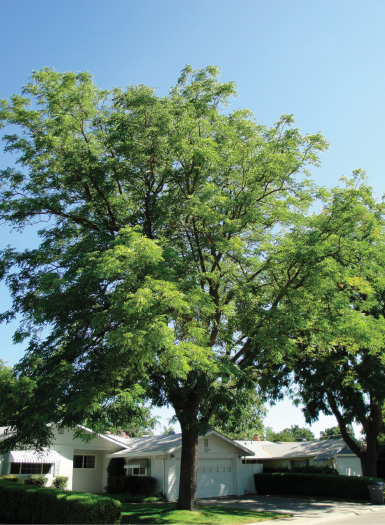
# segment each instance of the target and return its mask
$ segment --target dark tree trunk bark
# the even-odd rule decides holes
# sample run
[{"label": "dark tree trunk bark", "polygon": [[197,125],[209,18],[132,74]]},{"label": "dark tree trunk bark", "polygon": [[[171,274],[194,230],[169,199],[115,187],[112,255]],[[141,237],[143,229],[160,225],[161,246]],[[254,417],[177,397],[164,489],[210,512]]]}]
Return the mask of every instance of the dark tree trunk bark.
[{"label": "dark tree trunk bark", "polygon": [[377,462],[379,450],[377,443],[377,435],[373,435],[366,433],[366,443],[367,447],[365,453],[361,459],[363,474],[364,476],[377,477]]},{"label": "dark tree trunk bark", "polygon": [[370,419],[361,414],[359,419],[364,428],[366,445],[366,449],[361,448],[357,441],[352,439],[352,437],[348,434],[345,421],[343,416],[339,410],[332,394],[327,391],[327,395],[330,407],[338,422],[342,437],[349,448],[360,458],[363,474],[364,476],[377,477],[377,462],[379,451],[378,440],[378,436],[381,431],[383,424],[382,411],[381,406],[371,402]]},{"label": "dark tree trunk bark", "polygon": [[179,497],[177,507],[180,510],[196,511],[198,510],[196,493],[197,495],[197,471],[198,449],[198,439],[199,435],[197,431],[190,426],[181,425],[182,435],[182,450],[180,474]]}]

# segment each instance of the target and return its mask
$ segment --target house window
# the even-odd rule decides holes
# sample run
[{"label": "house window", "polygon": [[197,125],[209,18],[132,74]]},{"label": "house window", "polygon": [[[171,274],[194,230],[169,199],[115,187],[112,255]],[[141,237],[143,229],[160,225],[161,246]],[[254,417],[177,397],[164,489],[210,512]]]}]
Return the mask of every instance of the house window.
[{"label": "house window", "polygon": [[134,467],[132,468],[127,469],[132,472],[127,475],[145,476],[147,473],[147,469],[142,467]]},{"label": "house window", "polygon": [[10,474],[47,474],[51,471],[52,464],[46,463],[21,463],[11,462]]},{"label": "house window", "polygon": [[207,448],[209,447],[209,441],[206,437],[204,440],[204,447]]},{"label": "house window", "polygon": [[94,455],[74,455],[73,460],[73,468],[76,469],[94,469],[95,467],[96,460],[96,456]]},{"label": "house window", "polygon": [[127,470],[127,476],[145,476],[150,475],[150,460],[146,459],[140,459],[136,460],[131,460],[127,463],[125,467]]}]

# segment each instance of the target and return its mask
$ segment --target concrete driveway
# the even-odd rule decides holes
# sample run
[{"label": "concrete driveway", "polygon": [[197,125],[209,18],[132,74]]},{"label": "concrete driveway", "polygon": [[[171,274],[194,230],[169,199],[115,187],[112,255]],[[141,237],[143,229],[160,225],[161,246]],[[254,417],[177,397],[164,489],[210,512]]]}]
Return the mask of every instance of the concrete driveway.
[{"label": "concrete driveway", "polygon": [[336,522],[347,519],[354,516],[367,515],[378,516],[378,513],[383,513],[383,521],[385,524],[385,505],[372,505],[369,503],[362,503],[315,499],[308,498],[265,496],[249,496],[240,498],[213,499],[207,500],[199,500],[199,504],[215,504],[235,507],[248,508],[259,511],[268,511],[286,514],[292,514],[292,517],[287,517],[270,522],[275,525],[282,524],[291,524],[314,525],[324,523]]}]

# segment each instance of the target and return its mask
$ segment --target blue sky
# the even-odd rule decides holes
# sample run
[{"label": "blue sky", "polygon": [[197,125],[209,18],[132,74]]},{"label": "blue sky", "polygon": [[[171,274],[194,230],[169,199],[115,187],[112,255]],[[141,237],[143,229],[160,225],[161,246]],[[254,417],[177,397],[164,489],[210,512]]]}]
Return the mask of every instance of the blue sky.
[{"label": "blue sky", "polygon": [[[18,93],[32,71],[47,66],[63,71],[91,71],[99,87],[106,88],[140,83],[156,87],[163,96],[176,81],[182,68],[188,63],[197,68],[212,64],[222,67],[222,81],[234,80],[238,86],[238,97],[232,102],[232,108],[241,107],[251,109],[261,124],[271,125],[284,113],[293,113],[298,127],[304,132],[322,131],[330,144],[330,149],[322,157],[322,167],[313,170],[313,178],[320,185],[336,185],[341,175],[349,175],[354,168],[366,169],[371,184],[380,199],[385,190],[384,166],[385,162],[385,1],[325,0],[318,2],[303,0],[193,0],[187,1],[159,0],[1,0],[2,30],[0,34],[0,98],[7,98],[13,93]],[[286,404],[281,412],[272,410],[266,423],[278,429],[295,424],[304,424],[299,413]],[[0,326],[1,346],[0,357],[10,364],[17,362],[22,354],[22,349],[11,345],[12,327]],[[6,226],[0,226],[1,246],[10,242],[22,246],[33,242],[33,238],[10,233]],[[0,310],[8,307],[7,291],[3,286],[0,290]],[[0,153],[0,170],[13,160]],[[334,418],[316,425],[314,430],[334,425]]]}]

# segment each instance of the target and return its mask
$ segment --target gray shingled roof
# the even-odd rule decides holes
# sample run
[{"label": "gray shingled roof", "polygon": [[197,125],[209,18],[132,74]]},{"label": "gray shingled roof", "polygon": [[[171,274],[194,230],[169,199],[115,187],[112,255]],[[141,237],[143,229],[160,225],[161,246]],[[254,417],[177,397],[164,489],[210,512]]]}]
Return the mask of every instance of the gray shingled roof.
[{"label": "gray shingled roof", "polygon": [[[182,436],[179,432],[178,434],[158,436],[153,436],[137,438],[130,438],[126,449],[109,455],[106,457],[127,457],[134,456],[163,455],[168,454],[181,447],[182,441]],[[252,454],[253,451],[247,448],[243,443],[230,440],[215,431],[210,431],[206,436],[213,434],[221,437],[225,440],[231,443],[239,449],[239,453],[248,454],[248,453]]]},{"label": "gray shingled roof", "polygon": [[248,448],[252,449],[255,454],[254,459],[261,459],[296,458],[310,457],[317,461],[326,461],[338,454],[354,454],[347,446],[342,438],[333,439],[318,441],[296,442],[259,442],[257,441],[253,442],[237,441]]}]

